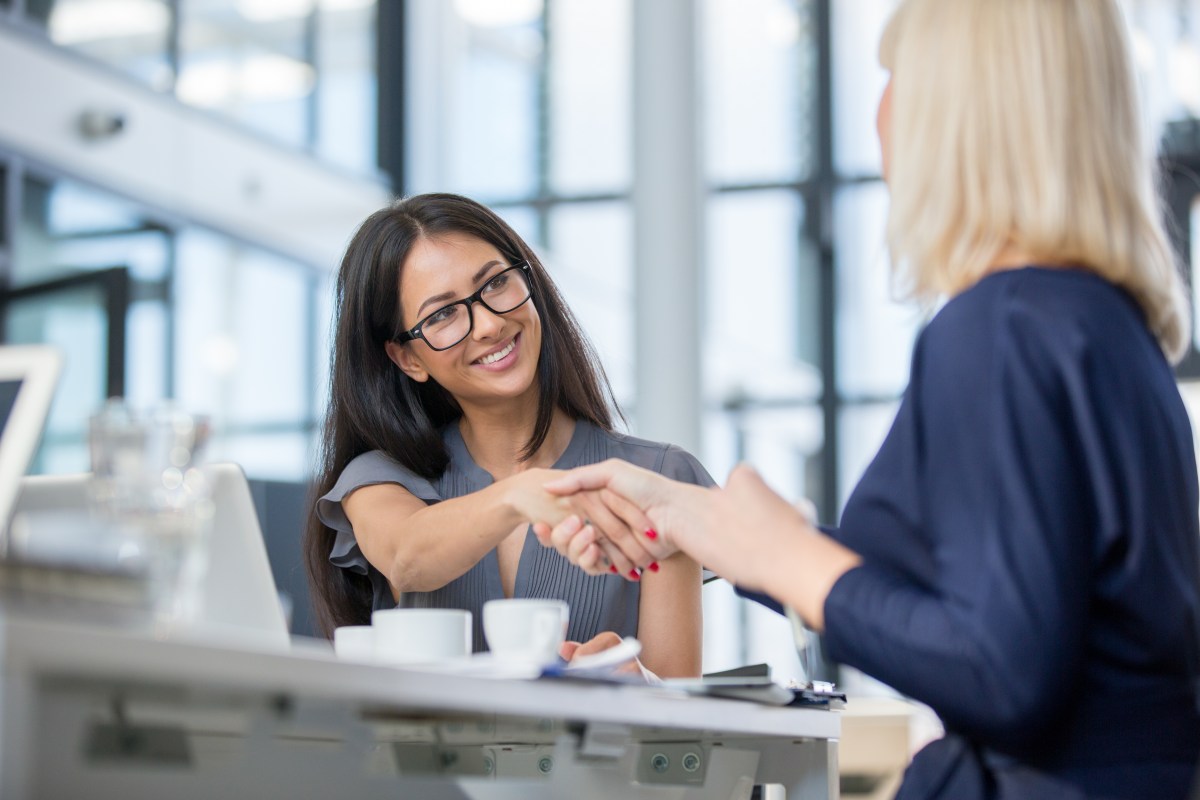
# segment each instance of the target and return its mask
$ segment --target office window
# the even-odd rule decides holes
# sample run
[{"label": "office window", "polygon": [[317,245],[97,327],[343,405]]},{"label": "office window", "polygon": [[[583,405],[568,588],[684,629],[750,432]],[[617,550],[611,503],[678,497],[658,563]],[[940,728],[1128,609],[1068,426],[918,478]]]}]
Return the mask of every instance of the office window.
[{"label": "office window", "polygon": [[315,39],[315,83],[313,99],[316,118],[316,153],[322,159],[364,174],[376,172],[377,146],[376,8],[374,0],[324,0],[317,8]]},{"label": "office window", "polygon": [[302,148],[312,139],[308,109],[316,79],[306,29],[308,15],[294,13],[302,10],[303,3],[277,4],[228,0],[191,0],[180,5],[179,74],[175,92],[183,102],[227,116],[250,128],[285,143]]},{"label": "office window", "polygon": [[801,232],[805,206],[795,192],[781,190],[714,195],[709,204],[709,268],[705,317],[713,323],[707,326],[704,389],[712,400],[721,404],[732,398],[816,401],[823,385],[817,369],[800,354],[811,352],[811,322],[816,313],[817,298],[800,270],[809,263]]},{"label": "office window", "polygon": [[845,186],[838,191],[834,212],[835,228],[834,246],[837,268],[837,294],[838,388],[842,398],[891,397],[899,395],[907,384],[912,346],[922,319],[919,308],[898,298],[886,245],[887,189],[881,182]]},{"label": "office window", "polygon": [[188,230],[179,236],[175,290],[178,330],[175,357],[178,366],[177,397],[186,408],[213,414],[215,425],[231,434],[239,429],[267,426],[301,427],[307,420],[311,396],[306,383],[310,372],[308,286],[306,271],[294,264],[201,230]]},{"label": "office window", "polygon": [[703,64],[709,175],[718,184],[801,181],[810,176],[815,163],[815,132],[812,110],[815,99],[815,50],[813,44],[812,3],[805,0],[706,0],[703,10]]},{"label": "office window", "polygon": [[897,0],[838,0],[831,4],[832,19],[833,97],[834,164],[838,173],[844,176],[879,175],[881,164],[875,122],[878,99],[886,82],[887,73],[878,63],[879,39]]},{"label": "office window", "polygon": [[106,366],[108,362],[107,319],[104,294],[99,286],[80,286],[42,296],[6,302],[4,342],[14,344],[52,344],[62,351],[65,361],[47,421],[39,450],[30,466],[30,472],[80,472],[89,469],[86,441],[87,420],[100,406],[106,395]]},{"label": "office window", "polygon": [[208,457],[236,459],[255,476],[299,481],[309,475],[316,420],[324,406],[323,388],[325,335],[330,302],[318,303],[319,291],[332,276],[198,228],[178,229],[153,218],[145,209],[90,186],[26,170],[23,181],[2,183],[5,204],[19,209],[13,240],[13,282],[4,297],[6,343],[53,343],[68,356],[34,471],[80,471],[87,468],[86,421],[108,396],[119,393],[137,408],[151,408],[170,398],[183,410],[211,415],[215,427]]},{"label": "office window", "polygon": [[453,119],[445,134],[451,137],[449,185],[469,196],[496,198],[521,198],[537,192],[539,136],[537,126],[540,111],[538,99],[540,71],[545,46],[540,17],[511,21],[472,17],[469,13],[460,19],[462,40],[455,66],[457,89],[453,105],[448,109]]},{"label": "office window", "polygon": [[619,402],[627,408],[633,399],[635,365],[632,356],[638,343],[634,339],[632,304],[633,285],[632,218],[628,204],[623,202],[564,203],[551,210],[547,254],[547,266],[589,339],[595,346]]},{"label": "office window", "polygon": [[35,21],[45,25],[50,40],[57,45],[68,48],[107,65],[158,91],[170,91],[175,78],[171,55],[172,4],[167,0],[27,0],[27,12]]},{"label": "office window", "polygon": [[839,434],[842,446],[839,507],[844,505],[855,485],[881,446],[898,410],[900,400],[855,404],[848,404],[843,407],[839,419]]},{"label": "office window", "polygon": [[168,363],[163,355],[171,332],[165,309],[166,285],[173,256],[170,231],[133,204],[99,190],[71,181],[27,174],[16,187],[6,183],[6,202],[20,207],[14,234],[10,287],[16,291],[5,298],[7,312],[5,341],[17,343],[45,342],[58,346],[68,356],[35,470],[56,471],[86,469],[85,429],[87,417],[112,393],[120,393],[145,406],[160,401],[168,389]]},{"label": "office window", "polygon": [[377,171],[377,89],[375,55],[375,0],[28,0],[26,12],[33,22],[43,25],[51,42],[109,66],[158,92],[173,92],[183,102],[217,114],[283,144],[309,151],[321,158],[364,174]]},{"label": "office window", "polygon": [[560,194],[623,192],[630,186],[631,152],[631,99],[628,86],[631,79],[630,5],[628,1],[597,3],[592,0],[556,0],[549,16],[549,142],[552,190]]},{"label": "office window", "polygon": [[[819,269],[815,245],[809,237],[808,200],[818,165],[816,5],[806,0],[706,0],[703,10],[701,47],[705,165],[712,192],[708,201],[708,243],[705,285],[704,393],[709,412],[705,426],[705,464],[723,475],[736,460],[752,456],[768,481],[791,498],[811,493],[821,482],[822,412],[819,406],[824,384],[818,360],[821,343]],[[790,418],[802,421],[804,437],[779,436],[771,443],[762,437],[763,426]]]}]

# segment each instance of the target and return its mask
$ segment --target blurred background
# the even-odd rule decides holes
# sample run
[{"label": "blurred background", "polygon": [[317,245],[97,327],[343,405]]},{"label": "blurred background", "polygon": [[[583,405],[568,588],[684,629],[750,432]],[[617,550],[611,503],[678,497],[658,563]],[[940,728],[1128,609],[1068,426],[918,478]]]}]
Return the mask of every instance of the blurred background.
[{"label": "blurred background", "polygon": [[[844,500],[889,426],[906,382],[911,345],[923,321],[917,309],[893,301],[883,234],[887,205],[874,129],[875,104],[886,79],[875,54],[890,0],[219,0],[0,0],[0,330],[6,343],[50,342],[69,356],[35,472],[86,470],[85,419],[110,395],[144,407],[166,399],[214,418],[211,459],[238,461],[253,480],[277,581],[292,602],[294,630],[310,631],[298,542],[326,392],[332,273],[357,222],[394,196],[429,191],[461,192],[495,207],[541,254],[602,355],[632,434],[677,442],[695,452],[719,481],[739,458],[751,461],[789,498],[812,497],[825,523],[835,523]],[[1125,0],[1143,91],[1147,137],[1165,160],[1163,195],[1180,252],[1191,262],[1200,188],[1200,0]],[[720,580],[706,587],[706,671],[767,660],[783,680],[799,674],[787,621],[738,601]],[[1194,351],[1180,368],[1181,378],[1200,377],[1200,359]]]}]

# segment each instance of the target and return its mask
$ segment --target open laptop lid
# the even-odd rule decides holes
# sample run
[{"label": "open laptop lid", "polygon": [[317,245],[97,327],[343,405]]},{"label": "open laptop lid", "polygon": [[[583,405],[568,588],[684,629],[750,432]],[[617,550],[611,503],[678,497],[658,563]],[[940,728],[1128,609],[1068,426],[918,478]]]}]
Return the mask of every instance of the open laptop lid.
[{"label": "open laptop lid", "polygon": [[7,550],[7,529],[20,485],[41,437],[62,365],[62,356],[56,348],[40,345],[0,346],[0,528],[5,534],[0,540],[0,555]]}]

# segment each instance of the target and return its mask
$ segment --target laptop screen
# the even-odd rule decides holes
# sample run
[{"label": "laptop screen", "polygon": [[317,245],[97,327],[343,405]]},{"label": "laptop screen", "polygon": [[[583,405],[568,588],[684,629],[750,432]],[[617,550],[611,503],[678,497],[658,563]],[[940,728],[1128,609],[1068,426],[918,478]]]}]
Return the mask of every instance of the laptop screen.
[{"label": "laptop screen", "polygon": [[0,346],[0,557],[7,552],[7,527],[21,479],[31,462],[45,425],[62,363],[62,356],[55,348],[41,345]]},{"label": "laptop screen", "polygon": [[12,413],[16,400],[22,385],[22,380],[0,380],[0,434],[2,434]]}]

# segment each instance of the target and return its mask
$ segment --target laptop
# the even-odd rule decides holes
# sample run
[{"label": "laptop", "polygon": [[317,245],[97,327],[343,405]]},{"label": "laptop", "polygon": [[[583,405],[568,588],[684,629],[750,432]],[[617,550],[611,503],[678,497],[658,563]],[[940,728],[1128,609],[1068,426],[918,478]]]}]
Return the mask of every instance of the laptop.
[{"label": "laptop", "polygon": [[[37,448],[43,431],[62,366],[62,357],[58,350],[49,345],[0,346],[0,531],[6,531],[21,482]],[[7,537],[0,537],[0,555],[7,551]]]},{"label": "laptop", "polygon": [[[183,634],[253,646],[289,647],[290,638],[249,487],[241,467],[232,463],[215,463],[201,467],[211,487],[214,513],[211,531],[207,539],[208,568],[205,575],[199,611],[195,620],[190,621]],[[20,528],[21,550],[43,561],[63,561],[65,554],[55,551],[53,527],[73,513],[75,525],[86,524],[89,473],[64,475],[30,476],[20,481],[20,492],[14,511],[14,525]]]}]

